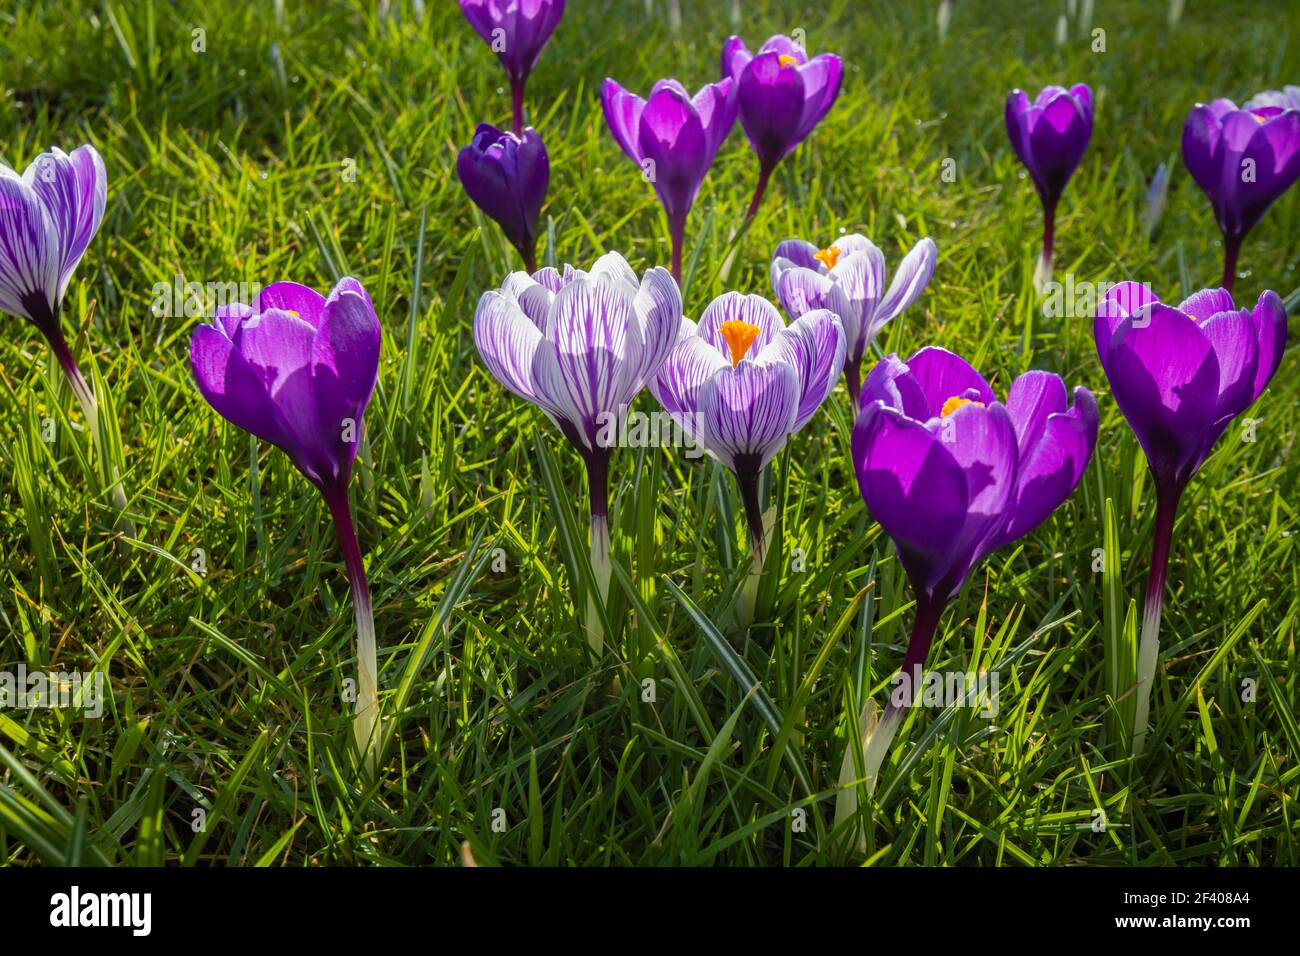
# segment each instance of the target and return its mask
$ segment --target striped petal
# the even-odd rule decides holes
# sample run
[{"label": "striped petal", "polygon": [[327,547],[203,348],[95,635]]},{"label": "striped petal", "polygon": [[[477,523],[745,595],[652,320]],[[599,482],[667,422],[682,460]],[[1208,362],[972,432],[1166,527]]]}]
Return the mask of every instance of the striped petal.
[{"label": "striped petal", "polygon": [[799,405],[799,380],[794,368],[782,362],[766,363],[745,360],[734,368],[723,368],[706,381],[699,390],[700,438],[707,449],[725,465],[737,472],[756,472],[766,466],[783,446],[794,425]]}]

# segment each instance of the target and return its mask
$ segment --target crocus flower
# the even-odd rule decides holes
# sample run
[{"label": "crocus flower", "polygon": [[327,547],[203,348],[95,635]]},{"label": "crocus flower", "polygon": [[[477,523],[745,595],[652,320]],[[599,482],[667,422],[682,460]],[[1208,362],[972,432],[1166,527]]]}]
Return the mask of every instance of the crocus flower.
[{"label": "crocus flower", "polygon": [[1132,427],[1146,455],[1156,492],[1155,528],[1139,651],[1137,711],[1133,741],[1134,753],[1140,753],[1144,745],[1153,679],[1159,648],[1159,628],[1173,527],[1183,490],[1233,419],[1258,399],[1280,364],[1287,336],[1285,307],[1276,292],[1265,291],[1252,309],[1238,309],[1226,289],[1198,291],[1175,308],[1164,304],[1145,286],[1126,281],[1109,290],[1099,303],[1093,328],[1098,352],[1117,405]]},{"label": "crocus flower", "polygon": [[526,81],[564,13],[565,0],[459,0],[461,10],[473,28],[497,55],[509,79],[512,94],[513,130],[517,136],[522,135],[524,126],[523,101]]},{"label": "crocus flower", "polygon": [[727,292],[712,301],[697,324],[684,318],[680,337],[649,389],[684,432],[735,474],[740,489],[752,550],[751,572],[742,601],[741,619],[749,617],[768,548],[757,487],[762,470],[810,419],[835,386],[845,359],[845,335],[839,318],[827,309],[810,310],[786,326],[776,308],[761,296]]},{"label": "crocus flower", "polygon": [[[920,681],[921,670],[945,606],[960,591],[974,568],[990,553],[1033,531],[1068,497],[1079,482],[1094,449],[1098,425],[1097,405],[1087,388],[1074,388],[1072,406],[1061,378],[1046,371],[1028,371],[1013,381],[1004,405],[972,365],[949,351],[927,346],[903,363],[896,355],[887,356],[872,369],[863,386],[860,411],[852,433],[852,459],[862,495],[872,516],[892,539],[916,595],[916,616],[896,689],[865,746],[865,779],[872,789],[883,758]],[[854,791],[844,790],[836,816],[841,820],[853,811]],[[864,776],[854,773],[847,757],[842,785]]]},{"label": "crocus flower", "polygon": [[[620,434],[631,402],[656,373],[675,343],[682,318],[682,302],[677,284],[665,269],[654,267],[639,280],[623,256],[612,252],[598,259],[589,273],[566,266],[563,273],[548,267],[533,274],[511,273],[500,288],[482,294],[474,318],[474,337],[479,354],[491,374],[510,391],[541,408],[582,457],[586,465],[589,486],[591,563],[602,598],[607,591],[611,574],[608,518],[610,445],[608,436]],[[604,642],[593,595],[588,603],[588,640],[598,654]]]},{"label": "crocus flower", "polygon": [[202,396],[225,420],[283,450],[302,474],[320,490],[331,513],[350,582],[357,630],[358,690],[354,728],[358,748],[370,764],[378,715],[376,649],[371,598],[349,504],[348,485],[362,430],[362,419],[376,383],[381,334],[374,306],[362,285],[353,278],[342,278],[326,298],[307,286],[282,281],[264,288],[252,305],[235,304],[219,308],[210,324],[200,324],[192,334],[190,359],[194,377]]},{"label": "crocus flower", "polygon": [[740,36],[732,36],[724,46],[721,59],[721,75],[734,81],[737,88],[740,120],[759,162],[759,178],[747,215],[751,219],[759,208],[771,174],[781,160],[793,152],[827,113],[839,94],[843,72],[840,57],[828,53],[809,58],[801,47],[787,36],[777,35],[768,39],[756,53],[750,53]]},{"label": "crocus flower", "polygon": [[1300,104],[1296,103],[1295,87],[1288,87],[1288,93],[1269,92],[1258,95],[1239,110],[1231,100],[1219,99],[1193,107],[1186,121],[1182,137],[1183,157],[1188,170],[1209,199],[1224,240],[1223,287],[1230,292],[1234,283],[1238,255],[1244,238],[1268,209],[1300,176]]},{"label": "crocus flower", "polygon": [[[81,407],[93,442],[99,443],[97,400],[68,346],[61,327],[63,301],[71,276],[101,225],[106,205],[107,181],[104,162],[93,146],[86,144],[68,154],[57,148],[37,156],[21,174],[0,162],[0,310],[32,322],[43,335]],[[127,507],[125,492],[98,450],[114,503],[120,515]],[[131,522],[123,520],[123,527],[133,533]]]},{"label": "crocus flower", "polygon": [[672,276],[680,284],[685,221],[719,148],[731,131],[737,113],[732,80],[706,85],[693,97],[674,79],[657,81],[646,100],[626,90],[612,79],[605,79],[601,95],[604,114],[615,141],[653,186],[669,221],[672,246]]},{"label": "crocus flower", "polygon": [[863,234],[842,235],[823,250],[806,241],[794,239],[781,242],[776,248],[770,268],[771,287],[788,314],[795,319],[813,309],[828,308],[841,319],[847,342],[844,370],[853,410],[859,409],[860,364],[870,344],[883,326],[915,302],[925,289],[934,272],[937,252],[934,242],[928,236],[917,242],[901,263],[887,290],[884,254]]},{"label": "crocus flower", "polygon": [[457,172],[465,192],[482,211],[500,225],[506,237],[520,254],[529,272],[536,271],[536,243],[539,215],[549,185],[549,159],[540,135],[530,126],[520,137],[485,123],[479,125],[471,143],[460,151],[457,161]]},{"label": "crocus flower", "polygon": [[1036,272],[1036,281],[1040,288],[1051,278],[1056,206],[1068,181],[1078,166],[1089,142],[1093,126],[1093,102],[1090,86],[1079,84],[1068,90],[1058,86],[1047,86],[1032,103],[1026,93],[1018,89],[1009,94],[1005,110],[1005,122],[1013,149],[1030,174],[1041,201],[1044,217],[1042,252]]}]

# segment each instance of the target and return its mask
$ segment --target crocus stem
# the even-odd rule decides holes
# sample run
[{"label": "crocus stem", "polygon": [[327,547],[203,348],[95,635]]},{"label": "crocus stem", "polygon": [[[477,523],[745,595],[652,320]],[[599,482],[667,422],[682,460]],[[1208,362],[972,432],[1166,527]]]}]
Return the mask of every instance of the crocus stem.
[{"label": "crocus stem", "polygon": [[1042,250],[1036,270],[1034,279],[1036,289],[1041,293],[1045,284],[1051,281],[1053,269],[1053,252],[1056,203],[1048,203],[1043,206],[1044,220]]},{"label": "crocus stem", "polygon": [[82,409],[104,481],[108,485],[113,505],[118,514],[120,528],[132,537],[136,536],[134,524],[125,515],[128,504],[116,467],[106,456],[106,450],[102,447],[99,429],[98,406],[94,393],[81,371],[68,345],[56,320],[48,323],[39,323],[49,345]]},{"label": "crocus stem", "polygon": [[744,509],[751,552],[751,562],[749,571],[741,592],[738,611],[741,623],[746,626],[752,622],[767,553],[768,541],[759,496],[759,469],[746,469],[736,472]]},{"label": "crocus stem", "polygon": [[[608,594],[612,572],[608,518],[609,502],[608,476],[609,450],[598,448],[587,457],[587,469],[590,503],[590,557],[595,587],[603,604]],[[604,633],[598,610],[596,593],[588,593],[586,622],[588,642],[594,654],[599,655],[603,649]]]},{"label": "crocus stem", "polygon": [[1237,270],[1237,263],[1243,237],[1239,236],[1224,237],[1224,266],[1222,286],[1228,293],[1232,292]]},{"label": "crocus stem", "polygon": [[851,402],[852,413],[855,419],[859,410],[861,382],[860,377],[860,359],[848,359],[845,364],[844,369],[847,387]]},{"label": "crocus stem", "polygon": [[535,240],[518,249],[524,261],[526,271],[531,275],[538,271]]},{"label": "crocus stem", "polygon": [[373,770],[379,710],[377,692],[377,655],[372,603],[363,560],[355,530],[346,485],[338,488],[323,489],[323,493],[332,516],[339,545],[344,559],[352,595],[356,627],[356,643],[358,682],[354,723],[354,735],[358,752],[363,756],[367,770]]},{"label": "crocus stem", "polygon": [[1137,755],[1143,752],[1148,727],[1151,695],[1159,652],[1159,634],[1163,605],[1163,598],[1173,530],[1182,488],[1176,484],[1160,484],[1157,489],[1157,501],[1151,560],[1148,577],[1137,663],[1136,703],[1132,752]]},{"label": "crocus stem", "polygon": [[671,256],[671,271],[674,279],[680,288],[682,280],[682,270],[685,220],[684,216],[670,221]]},{"label": "crocus stem", "polygon": [[522,136],[524,127],[524,95],[526,79],[522,78],[511,78],[510,82],[513,119],[513,131],[516,136]]},{"label": "crocus stem", "polygon": [[746,214],[746,220],[750,220],[755,217],[764,197],[772,170],[772,168],[764,165],[760,165],[760,171],[755,190]]},{"label": "crocus stem", "polygon": [[[878,721],[872,723],[873,703],[868,699],[859,718],[859,731],[862,735],[863,765],[859,770],[853,757],[853,744],[849,743],[842,764],[836,805],[835,822],[837,826],[855,813],[858,806],[858,793],[853,781],[864,780],[869,795],[875,792],[879,771],[893,739],[902,722],[904,708],[911,705],[920,682],[921,669],[931,645],[945,606],[945,601],[923,595],[918,597],[915,617],[902,669],[897,678],[883,713]],[[859,841],[864,840],[865,834],[859,833]]]}]

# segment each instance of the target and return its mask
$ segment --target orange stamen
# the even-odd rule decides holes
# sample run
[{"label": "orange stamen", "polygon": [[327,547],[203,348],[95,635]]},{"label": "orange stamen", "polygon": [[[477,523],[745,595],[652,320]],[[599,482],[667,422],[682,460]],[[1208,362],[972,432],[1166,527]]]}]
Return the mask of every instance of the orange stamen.
[{"label": "orange stamen", "polygon": [[824,263],[828,270],[834,268],[842,252],[836,247],[832,245],[817,252],[814,256],[814,258]]},{"label": "orange stamen", "polygon": [[792,67],[798,65],[798,59],[791,55],[780,55],[778,58],[779,63],[782,68]]},{"label": "orange stamen", "polygon": [[952,414],[961,407],[968,404],[973,404],[982,408],[986,407],[984,403],[977,401],[954,396],[946,400],[941,410],[941,417],[947,417]]},{"label": "orange stamen", "polygon": [[731,319],[724,322],[719,328],[720,333],[729,346],[733,368],[743,359],[762,331],[756,326],[740,320]]}]

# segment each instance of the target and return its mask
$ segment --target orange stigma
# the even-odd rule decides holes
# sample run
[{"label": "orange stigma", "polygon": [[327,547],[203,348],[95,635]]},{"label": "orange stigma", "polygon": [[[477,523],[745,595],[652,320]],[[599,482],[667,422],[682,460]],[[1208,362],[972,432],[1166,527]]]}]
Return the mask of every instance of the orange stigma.
[{"label": "orange stigma", "polygon": [[982,408],[986,407],[984,403],[977,401],[954,396],[947,399],[941,409],[941,417],[948,417],[961,407],[968,404],[973,404]]},{"label": "orange stigma", "polygon": [[782,68],[790,67],[798,65],[798,60],[796,57],[789,55],[780,55],[778,58],[779,63]]},{"label": "orange stigma", "polygon": [[828,270],[834,268],[842,252],[833,245],[822,249],[814,255],[814,258],[822,262]]},{"label": "orange stigma", "polygon": [[724,322],[719,328],[720,333],[729,346],[733,368],[743,359],[762,331],[756,326],[740,320],[731,319]]}]

